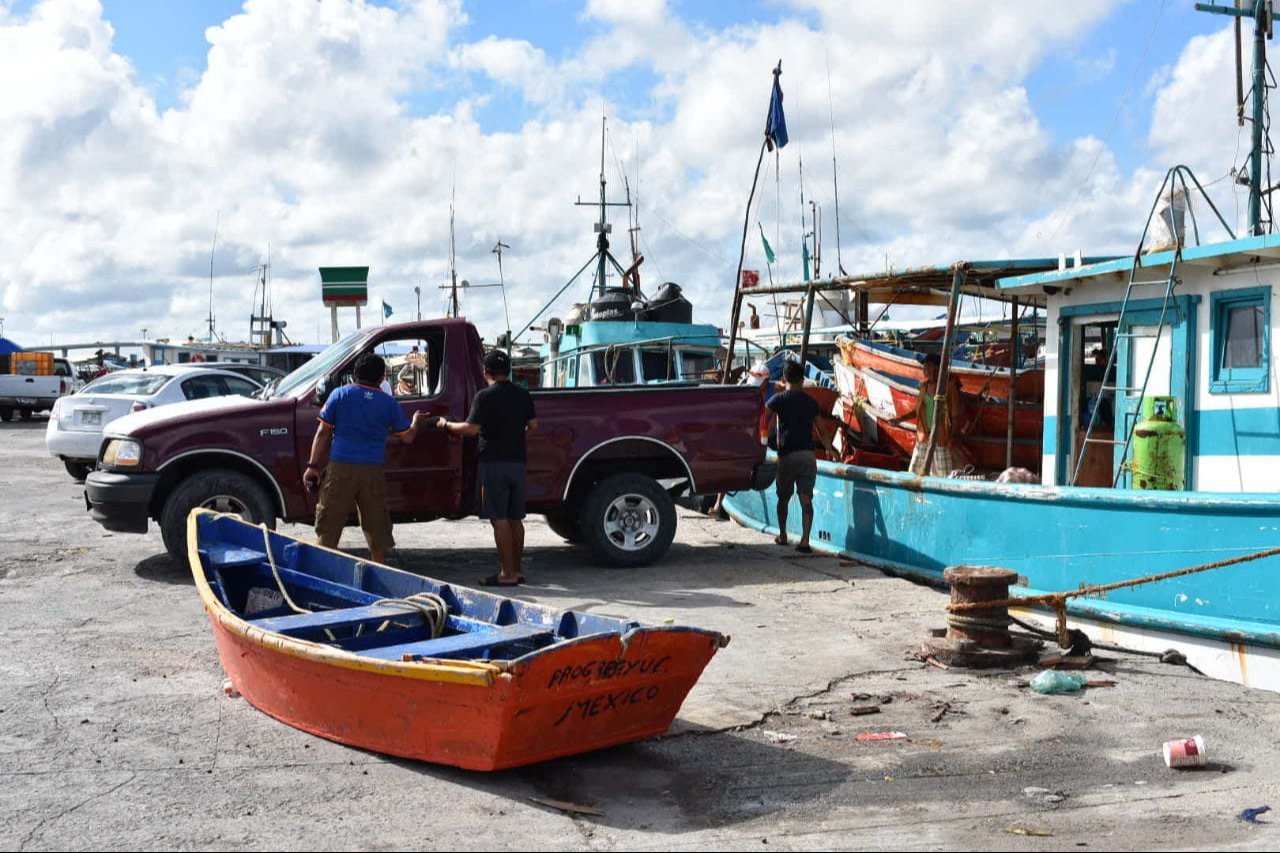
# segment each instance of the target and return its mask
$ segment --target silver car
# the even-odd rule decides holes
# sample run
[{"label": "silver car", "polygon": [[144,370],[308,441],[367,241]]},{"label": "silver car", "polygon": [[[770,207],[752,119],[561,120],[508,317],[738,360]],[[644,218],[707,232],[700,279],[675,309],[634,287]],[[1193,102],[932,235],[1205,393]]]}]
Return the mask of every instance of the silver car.
[{"label": "silver car", "polygon": [[62,459],[69,474],[77,480],[83,480],[96,464],[105,425],[128,414],[171,403],[204,398],[232,395],[252,396],[262,387],[258,382],[230,371],[181,365],[161,365],[148,368],[122,370],[95,379],[76,393],[59,399],[52,408],[46,432],[46,446],[51,455]]}]

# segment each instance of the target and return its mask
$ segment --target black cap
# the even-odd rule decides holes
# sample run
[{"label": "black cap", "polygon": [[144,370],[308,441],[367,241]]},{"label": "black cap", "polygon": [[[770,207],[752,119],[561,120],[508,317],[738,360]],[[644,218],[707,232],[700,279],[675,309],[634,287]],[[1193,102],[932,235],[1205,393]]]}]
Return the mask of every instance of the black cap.
[{"label": "black cap", "polygon": [[505,376],[510,374],[511,365],[509,356],[504,352],[500,350],[492,350],[485,355],[483,363],[485,372],[492,376]]}]

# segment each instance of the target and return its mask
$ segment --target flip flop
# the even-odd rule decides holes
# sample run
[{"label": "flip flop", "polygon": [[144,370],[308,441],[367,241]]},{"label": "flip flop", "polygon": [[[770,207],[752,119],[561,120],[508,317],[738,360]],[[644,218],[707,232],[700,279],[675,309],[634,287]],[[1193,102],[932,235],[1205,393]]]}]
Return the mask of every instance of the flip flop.
[{"label": "flip flop", "polygon": [[495,574],[478,580],[478,585],[488,587],[513,587],[523,584],[523,578],[519,577],[514,581],[502,581],[500,574]]},{"label": "flip flop", "polygon": [[807,554],[812,553],[812,548],[808,545],[797,544],[795,547],[796,551],[803,554]]}]

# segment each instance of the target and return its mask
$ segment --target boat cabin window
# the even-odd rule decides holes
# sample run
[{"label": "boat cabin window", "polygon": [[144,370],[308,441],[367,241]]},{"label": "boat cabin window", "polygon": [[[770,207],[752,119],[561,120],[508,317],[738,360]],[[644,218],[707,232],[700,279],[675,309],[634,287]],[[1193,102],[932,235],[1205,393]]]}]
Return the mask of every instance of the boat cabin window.
[{"label": "boat cabin window", "polygon": [[1211,300],[1213,365],[1210,383],[1210,393],[1266,393],[1269,389],[1269,327],[1270,287],[1257,287],[1238,290],[1214,293]]},{"label": "boat cabin window", "polygon": [[684,350],[679,352],[681,378],[688,380],[703,380],[715,378],[718,374],[716,360],[713,353]]},{"label": "boat cabin window", "polygon": [[636,378],[634,360],[634,350],[626,348],[604,350],[593,354],[592,358],[595,381],[597,385],[620,385],[635,384]]},{"label": "boat cabin window", "polygon": [[641,350],[641,363],[644,382],[658,382],[674,380],[677,378],[671,356],[671,351],[667,349],[660,350]]}]

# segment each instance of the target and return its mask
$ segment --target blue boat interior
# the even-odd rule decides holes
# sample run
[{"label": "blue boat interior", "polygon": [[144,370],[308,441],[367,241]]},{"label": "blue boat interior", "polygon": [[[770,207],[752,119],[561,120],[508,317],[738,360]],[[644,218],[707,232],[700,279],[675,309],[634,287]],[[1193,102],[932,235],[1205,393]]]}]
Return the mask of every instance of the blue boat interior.
[{"label": "blue boat interior", "polygon": [[[581,637],[603,634],[621,635],[640,626],[638,622],[573,611],[562,611],[464,587],[455,586],[312,546],[271,532],[264,540],[263,530],[230,517],[209,514],[198,518],[198,551],[205,576],[215,595],[229,610],[260,629],[378,659],[392,661],[427,659],[511,660]],[[403,599],[424,594],[436,595],[447,609],[439,635],[434,636],[426,613]]]}]

